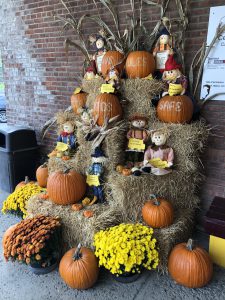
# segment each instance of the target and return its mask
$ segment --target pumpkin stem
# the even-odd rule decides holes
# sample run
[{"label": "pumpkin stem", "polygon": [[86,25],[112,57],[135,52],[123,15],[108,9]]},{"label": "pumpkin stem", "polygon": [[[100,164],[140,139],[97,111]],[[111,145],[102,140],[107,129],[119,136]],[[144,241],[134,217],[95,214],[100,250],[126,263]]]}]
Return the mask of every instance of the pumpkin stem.
[{"label": "pumpkin stem", "polygon": [[28,184],[29,182],[29,177],[27,176],[25,176],[25,184]]},{"label": "pumpkin stem", "polygon": [[194,241],[191,239],[189,239],[186,245],[187,249],[190,251],[192,251],[194,247]]},{"label": "pumpkin stem", "polygon": [[46,162],[42,164],[42,168],[46,168],[48,165],[48,163]]},{"label": "pumpkin stem", "polygon": [[150,199],[155,200],[153,201],[154,205],[159,206],[160,204],[160,202],[155,194],[151,194],[150,197]]},{"label": "pumpkin stem", "polygon": [[66,168],[63,172],[63,174],[68,174],[72,168]]},{"label": "pumpkin stem", "polygon": [[76,249],[75,254],[74,252],[73,260],[78,260],[81,256],[81,255],[80,251],[82,246],[81,247],[81,243],[79,243],[77,248]]}]

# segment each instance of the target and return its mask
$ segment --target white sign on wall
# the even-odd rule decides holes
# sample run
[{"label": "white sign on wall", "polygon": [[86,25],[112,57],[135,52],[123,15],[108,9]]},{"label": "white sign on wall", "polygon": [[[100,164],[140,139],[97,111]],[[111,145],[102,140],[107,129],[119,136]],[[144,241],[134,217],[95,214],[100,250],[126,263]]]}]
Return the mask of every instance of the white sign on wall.
[{"label": "white sign on wall", "polygon": [[[201,99],[203,99],[217,93],[225,93],[225,32],[218,38],[218,39],[214,46],[210,52],[205,62],[203,73],[201,92]],[[219,23],[225,24],[225,6],[219,6],[215,7],[211,7],[210,12],[208,29],[207,42],[208,47],[212,41],[215,35],[217,27],[218,27]],[[225,95],[221,95],[214,98],[213,100],[225,100]]]}]

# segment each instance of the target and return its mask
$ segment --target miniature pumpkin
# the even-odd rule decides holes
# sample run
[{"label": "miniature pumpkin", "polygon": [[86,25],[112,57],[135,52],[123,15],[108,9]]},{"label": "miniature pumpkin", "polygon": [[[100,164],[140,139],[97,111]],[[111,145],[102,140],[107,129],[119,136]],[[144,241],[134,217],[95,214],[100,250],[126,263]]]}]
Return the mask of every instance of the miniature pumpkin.
[{"label": "miniature pumpkin", "polygon": [[124,176],[130,176],[132,174],[132,170],[128,168],[123,168],[122,173]]},{"label": "miniature pumpkin", "polygon": [[154,228],[162,228],[170,226],[173,222],[174,215],[173,208],[171,204],[171,203],[164,199],[160,198],[158,198],[154,195],[152,195],[152,199],[146,202],[142,209],[142,216],[145,223],[150,226]]},{"label": "miniature pumpkin", "polygon": [[47,185],[48,174],[48,170],[47,163],[42,164],[44,165],[39,166],[37,170],[36,171],[36,175],[37,181],[39,186],[45,188]]},{"label": "miniature pumpkin", "polygon": [[202,248],[198,246],[193,246],[193,240],[189,238],[188,243],[182,243],[175,246],[171,253],[169,257],[168,265],[168,269],[171,276],[177,283],[185,286],[191,288],[199,288],[204,286],[211,280],[213,272],[213,265],[210,257],[208,253]]},{"label": "miniature pumpkin", "polygon": [[73,204],[71,208],[72,208],[73,211],[78,211],[82,210],[83,206],[82,204]]},{"label": "miniature pumpkin", "polygon": [[111,68],[115,66],[119,73],[121,73],[123,70],[125,63],[124,58],[124,54],[123,54],[118,51],[113,51],[109,50],[111,51],[107,51],[103,58],[101,68],[101,70],[103,77],[106,77],[108,74]]},{"label": "miniature pumpkin", "polygon": [[88,94],[84,92],[79,92],[81,93],[73,94],[71,97],[71,105],[73,110],[76,115],[79,115],[80,114],[79,109],[80,109],[86,105],[87,97]]},{"label": "miniature pumpkin", "polygon": [[19,188],[24,186],[29,183],[34,183],[34,181],[30,181],[28,177],[29,176],[26,176],[24,181],[21,182],[17,184],[15,190]]},{"label": "miniature pumpkin", "polygon": [[100,127],[101,126],[103,125],[106,118],[111,118],[117,116],[119,116],[118,120],[122,118],[122,108],[118,98],[115,95],[111,94],[103,93],[99,95],[98,95],[94,103],[93,112],[92,110],[93,117],[97,119],[97,123]]},{"label": "miniature pumpkin", "polygon": [[78,173],[73,170],[68,169],[64,171],[65,172],[59,171],[55,172],[50,175],[48,179],[47,186],[47,191],[51,200],[55,203],[61,205],[66,205],[73,204],[79,201],[84,196],[86,189],[86,185],[84,177],[82,175]]},{"label": "miniature pumpkin", "polygon": [[70,249],[62,258],[60,262],[59,268],[59,272],[61,277],[69,287],[77,289],[86,289],[90,288],[94,285],[98,278],[99,270],[98,265],[98,261],[93,252],[88,248],[83,247],[79,244],[77,248]]},{"label": "miniature pumpkin", "polygon": [[146,51],[132,51],[128,56],[126,62],[125,69],[128,76],[128,78],[134,78],[132,79],[139,78],[143,78],[149,75],[150,74],[154,73],[155,69],[155,60],[152,54]]},{"label": "miniature pumpkin", "polygon": [[92,210],[87,210],[83,212],[84,217],[89,218],[93,217],[94,213]]},{"label": "miniature pumpkin", "polygon": [[122,172],[124,168],[122,165],[118,165],[116,166],[116,170],[118,173],[122,173]]},{"label": "miniature pumpkin", "polygon": [[49,197],[48,193],[41,193],[40,196],[41,199],[44,200],[49,199]]},{"label": "miniature pumpkin", "polygon": [[2,245],[4,251],[4,249],[6,240],[9,235],[10,237],[10,235],[14,230],[17,225],[18,224],[13,224],[15,225],[10,226],[5,232],[2,239]]},{"label": "miniature pumpkin", "polygon": [[160,99],[160,100],[157,107],[157,115],[160,120],[167,123],[181,123],[181,124],[190,122],[192,118],[193,112],[193,105],[192,101],[189,97],[185,95],[169,96],[167,95]]},{"label": "miniature pumpkin", "polygon": [[71,157],[69,156],[62,156],[62,158],[60,158],[64,161],[67,161],[71,159]]}]

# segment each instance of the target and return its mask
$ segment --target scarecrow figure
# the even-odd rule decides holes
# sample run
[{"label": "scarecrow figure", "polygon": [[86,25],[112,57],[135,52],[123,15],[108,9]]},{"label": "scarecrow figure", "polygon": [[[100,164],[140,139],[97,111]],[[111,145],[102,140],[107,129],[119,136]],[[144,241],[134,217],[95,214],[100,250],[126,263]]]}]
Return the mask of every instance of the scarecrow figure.
[{"label": "scarecrow figure", "polygon": [[87,183],[90,188],[91,194],[95,195],[94,196],[93,201],[92,199],[91,204],[98,201],[100,203],[101,203],[105,202],[103,190],[103,180],[104,166],[107,160],[107,159],[104,154],[104,153],[100,147],[96,147],[98,148],[95,148],[94,153],[90,156],[92,156],[92,163],[87,172]]},{"label": "scarecrow figure", "polygon": [[115,89],[119,89],[120,85],[120,75],[116,67],[114,66],[113,66],[108,73],[105,79],[106,83],[111,84]]},{"label": "scarecrow figure", "polygon": [[169,173],[172,172],[171,168],[173,165],[174,156],[174,152],[172,148],[166,145],[166,142],[169,135],[168,131],[164,129],[160,129],[151,132],[151,138],[153,143],[154,144],[146,149],[144,156],[144,160],[142,170],[143,172],[150,173],[150,172],[155,175],[164,175]]},{"label": "scarecrow figure", "polygon": [[96,53],[93,55],[93,59],[95,62],[96,69],[98,74],[101,74],[101,70],[102,60],[107,51],[106,47],[106,43],[105,32],[102,30],[100,30],[98,35],[94,36],[96,37],[90,36],[89,38],[89,42],[90,40],[91,44],[94,44],[96,49]]},{"label": "scarecrow figure", "polygon": [[57,144],[55,148],[48,156],[50,157],[54,157],[54,156],[65,159],[65,160],[71,158],[69,157],[73,156],[77,147],[77,140],[75,134],[75,127],[74,114],[66,112],[61,112],[57,114],[57,122],[60,128],[59,130],[59,134],[57,140]]},{"label": "scarecrow figure", "polygon": [[90,66],[88,68],[87,66],[86,72],[84,76],[84,79],[87,80],[91,80],[96,78],[98,76],[96,76],[97,74],[96,73],[95,62],[92,61]]},{"label": "scarecrow figure", "polygon": [[173,54],[172,43],[172,38],[168,30],[165,27],[160,31],[159,36],[159,37],[156,43],[155,47],[153,51],[153,56],[155,57],[156,61],[156,70],[160,71],[162,74],[165,68],[165,64],[169,56],[169,55]]},{"label": "scarecrow figure", "polygon": [[127,132],[128,146],[126,150],[127,162],[127,167],[130,168],[135,167],[139,167],[141,163],[143,160],[145,148],[146,147],[145,143],[147,142],[149,134],[148,130],[146,128],[148,122],[148,118],[146,116],[139,114],[134,114],[129,120],[131,124],[131,129]]},{"label": "scarecrow figure", "polygon": [[162,80],[166,83],[168,87],[168,91],[163,93],[163,97],[164,96],[168,94],[171,96],[180,95],[184,95],[187,89],[188,84],[187,77],[182,74],[181,71],[181,65],[176,62],[173,55],[170,55],[166,63],[164,72],[163,73]]}]

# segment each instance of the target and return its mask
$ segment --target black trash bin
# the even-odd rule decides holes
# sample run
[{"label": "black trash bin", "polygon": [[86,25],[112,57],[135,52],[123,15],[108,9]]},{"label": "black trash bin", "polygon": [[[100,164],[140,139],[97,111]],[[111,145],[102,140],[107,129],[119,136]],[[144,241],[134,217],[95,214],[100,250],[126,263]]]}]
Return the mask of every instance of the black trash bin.
[{"label": "black trash bin", "polygon": [[39,157],[38,144],[37,146],[36,136],[34,131],[28,128],[4,124],[0,124],[0,189],[11,193],[19,182],[24,180],[25,176],[27,176],[31,179],[35,179],[35,171],[37,166],[37,162]]}]

